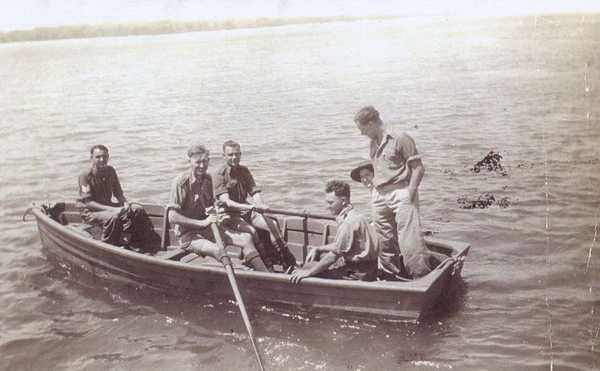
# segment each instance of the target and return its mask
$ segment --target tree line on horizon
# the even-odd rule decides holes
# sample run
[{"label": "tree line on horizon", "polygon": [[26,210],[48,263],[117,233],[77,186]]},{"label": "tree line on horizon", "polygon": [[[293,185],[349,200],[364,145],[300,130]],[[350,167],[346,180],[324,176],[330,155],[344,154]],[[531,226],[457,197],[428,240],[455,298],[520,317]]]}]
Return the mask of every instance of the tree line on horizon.
[{"label": "tree line on horizon", "polygon": [[19,30],[0,33],[0,43],[85,38],[139,35],[150,35],[193,32],[223,30],[246,28],[259,28],[298,24],[366,20],[379,20],[397,18],[392,16],[370,17],[360,17],[339,16],[335,17],[314,17],[292,18],[265,18],[211,21],[161,21],[137,23],[121,23],[94,25],[85,25],[50,27],[40,27],[28,30]]}]

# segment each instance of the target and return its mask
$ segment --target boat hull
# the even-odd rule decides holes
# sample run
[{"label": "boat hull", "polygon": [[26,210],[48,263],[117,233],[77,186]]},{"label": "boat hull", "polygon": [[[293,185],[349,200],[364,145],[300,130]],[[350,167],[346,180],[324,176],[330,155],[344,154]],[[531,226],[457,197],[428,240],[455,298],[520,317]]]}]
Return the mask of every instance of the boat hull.
[{"label": "boat hull", "polygon": [[[307,278],[297,285],[293,285],[286,274],[236,269],[236,277],[244,299],[251,303],[277,303],[302,307],[307,309],[314,308],[371,316],[375,315],[398,319],[416,319],[431,310],[460,274],[462,263],[469,249],[468,244],[437,242],[453,247],[455,254],[427,276],[409,282],[366,282],[312,278]],[[156,289],[164,292],[195,297],[214,296],[233,297],[225,270],[216,264],[202,265],[186,263],[143,254],[107,244],[80,234],[51,218],[40,209],[35,209],[31,212],[35,215],[42,244],[49,257],[70,267],[88,272],[95,277],[122,282],[140,289]]]}]

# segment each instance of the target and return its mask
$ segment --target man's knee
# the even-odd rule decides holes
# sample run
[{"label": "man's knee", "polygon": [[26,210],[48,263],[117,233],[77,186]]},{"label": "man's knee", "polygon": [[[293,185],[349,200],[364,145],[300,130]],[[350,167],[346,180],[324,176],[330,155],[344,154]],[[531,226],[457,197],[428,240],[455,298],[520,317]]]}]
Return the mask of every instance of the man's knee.
[{"label": "man's knee", "polygon": [[247,233],[252,236],[256,236],[257,234],[257,230],[253,225],[249,224],[247,224],[244,229],[244,232],[248,232]]},{"label": "man's knee", "polygon": [[247,233],[240,233],[239,237],[238,238],[238,243],[243,246],[248,246],[254,248],[254,236],[256,235],[256,231],[254,229],[254,233],[249,232]]},{"label": "man's knee", "polygon": [[243,257],[245,262],[249,262],[253,259],[260,256],[259,252],[258,252],[254,246],[244,246],[242,247],[242,251]]},{"label": "man's knee", "polygon": [[135,204],[130,204],[129,206],[131,211],[134,215],[145,214],[145,210],[144,209],[141,205]]},{"label": "man's knee", "polygon": [[216,244],[208,240],[204,239],[196,239],[182,246],[183,250],[187,250],[202,256],[210,256],[218,258],[218,254],[219,250]]}]

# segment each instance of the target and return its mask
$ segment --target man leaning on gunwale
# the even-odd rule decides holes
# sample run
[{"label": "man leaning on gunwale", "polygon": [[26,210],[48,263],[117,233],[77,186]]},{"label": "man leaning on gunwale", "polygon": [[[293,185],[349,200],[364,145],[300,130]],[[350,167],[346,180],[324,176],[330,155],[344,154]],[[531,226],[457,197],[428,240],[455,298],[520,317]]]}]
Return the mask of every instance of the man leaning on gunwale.
[{"label": "man leaning on gunwale", "polygon": [[[337,231],[333,242],[326,245],[313,247],[307,258],[308,262],[301,268],[296,269],[290,277],[290,281],[295,284],[300,283],[304,278],[314,276],[326,278],[369,281],[373,281],[377,278],[378,268],[378,259],[380,247],[380,240],[377,234],[366,218],[353,208],[350,198],[350,185],[342,181],[332,180],[327,183],[325,189],[325,199],[328,209],[332,215],[336,217]],[[318,255],[322,255],[319,260],[315,261]]]}]

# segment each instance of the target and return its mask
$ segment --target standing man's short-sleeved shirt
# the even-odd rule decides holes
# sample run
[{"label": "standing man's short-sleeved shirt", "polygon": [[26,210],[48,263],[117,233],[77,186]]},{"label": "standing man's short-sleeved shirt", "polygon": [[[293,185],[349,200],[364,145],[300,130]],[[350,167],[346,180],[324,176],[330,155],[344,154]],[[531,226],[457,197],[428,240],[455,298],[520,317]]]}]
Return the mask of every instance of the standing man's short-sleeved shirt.
[{"label": "standing man's short-sleeved shirt", "polygon": [[374,173],[373,185],[377,187],[389,184],[394,184],[406,182],[410,179],[410,169],[407,163],[420,158],[414,140],[406,134],[401,134],[396,136],[388,133],[384,133],[384,138],[379,146],[375,140],[371,140],[370,147],[370,157],[373,163]]},{"label": "standing man's short-sleeved shirt", "polygon": [[379,253],[379,239],[376,232],[364,216],[359,213],[349,204],[345,209],[340,212],[336,219],[338,226],[334,244],[335,248],[334,252],[336,255],[343,256],[346,262],[352,262],[356,263],[363,262],[373,262],[376,266]]},{"label": "standing man's short-sleeved shirt", "polygon": [[[176,177],[172,184],[170,198],[170,204],[180,207],[179,213],[186,217],[194,219],[205,219],[207,216],[206,209],[214,204],[213,189],[213,185],[211,176],[206,174],[200,178],[196,178],[188,171]],[[180,225],[176,225],[175,231],[177,236],[180,236],[190,229]]]},{"label": "standing man's short-sleeved shirt", "polygon": [[83,202],[94,201],[106,205],[111,205],[113,196],[118,199],[123,198],[123,192],[115,169],[111,166],[107,165],[100,172],[94,172],[93,169],[84,170],[79,176],[78,180],[79,186],[79,201]]},{"label": "standing man's short-sleeved shirt", "polygon": [[248,168],[240,165],[235,167],[232,167],[225,164],[214,175],[214,195],[218,198],[221,194],[228,193],[230,200],[241,203],[247,203],[247,199],[248,195],[253,195],[261,190],[256,187],[255,182]]}]

